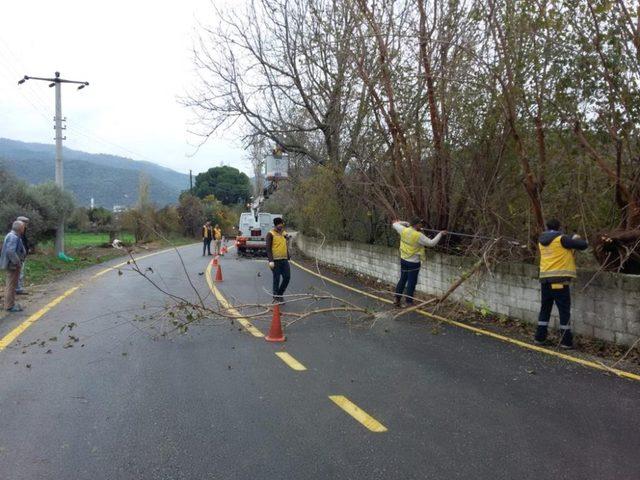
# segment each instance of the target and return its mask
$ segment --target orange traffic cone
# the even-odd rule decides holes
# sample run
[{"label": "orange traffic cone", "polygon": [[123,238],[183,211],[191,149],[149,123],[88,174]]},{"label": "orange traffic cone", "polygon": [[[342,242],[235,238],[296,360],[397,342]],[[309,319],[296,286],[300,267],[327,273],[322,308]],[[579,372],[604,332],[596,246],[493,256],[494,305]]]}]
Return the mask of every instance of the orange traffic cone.
[{"label": "orange traffic cone", "polygon": [[221,267],[218,263],[215,280],[217,282],[222,282],[223,280]]},{"label": "orange traffic cone", "polygon": [[211,264],[213,267],[217,267],[219,266],[218,259],[218,255],[215,255],[211,262]]},{"label": "orange traffic cone", "polygon": [[285,336],[282,329],[280,314],[280,305],[276,304],[273,307],[273,315],[271,324],[270,329],[268,334],[265,338],[266,341],[273,342],[282,342],[286,340]]},{"label": "orange traffic cone", "polygon": [[221,250],[221,254],[223,255],[227,253],[228,251],[227,247],[225,246],[227,245],[223,246],[222,246]]}]

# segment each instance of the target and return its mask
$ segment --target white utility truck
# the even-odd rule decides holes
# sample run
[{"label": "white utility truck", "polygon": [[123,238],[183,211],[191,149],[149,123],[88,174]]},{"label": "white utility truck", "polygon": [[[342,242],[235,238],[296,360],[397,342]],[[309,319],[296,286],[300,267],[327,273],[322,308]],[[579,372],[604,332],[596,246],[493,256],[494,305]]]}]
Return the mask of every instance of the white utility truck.
[{"label": "white utility truck", "polygon": [[250,205],[250,212],[245,212],[241,214],[238,228],[239,234],[236,239],[237,255],[262,254],[266,254],[266,235],[273,227],[273,219],[283,215],[263,212],[260,211],[261,206],[271,193],[277,189],[278,181],[288,179],[288,155],[284,153],[278,148],[275,148],[272,155],[267,156],[265,160],[266,172],[266,179],[269,183],[258,198],[254,199]]}]

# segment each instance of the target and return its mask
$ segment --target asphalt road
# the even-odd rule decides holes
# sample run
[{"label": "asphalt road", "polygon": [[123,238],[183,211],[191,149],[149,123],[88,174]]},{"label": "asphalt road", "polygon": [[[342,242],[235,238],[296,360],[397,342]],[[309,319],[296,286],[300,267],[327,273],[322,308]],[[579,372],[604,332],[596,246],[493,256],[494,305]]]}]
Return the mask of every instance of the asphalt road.
[{"label": "asphalt road", "polygon": [[[45,313],[0,354],[0,479],[472,479],[640,479],[640,384],[453,327],[434,328],[434,323],[415,315],[394,321],[384,312],[374,324],[347,312],[331,312],[299,320],[287,328],[287,343],[271,344],[229,321],[212,318],[190,328],[186,334],[158,335],[172,326],[163,308],[170,299],[138,274],[125,270],[104,272],[103,266],[66,279],[52,290],[50,300],[74,285],[80,287]],[[264,260],[241,259],[230,253],[222,261],[224,281],[216,287],[234,305],[268,302],[271,277]],[[183,297],[196,298],[174,252],[147,257],[139,262],[159,287]],[[326,292],[370,309],[389,312],[389,307],[294,268],[289,294]],[[203,274],[210,258],[202,258],[198,245],[181,248],[187,270],[205,302],[216,303]],[[369,415],[368,427],[387,431],[373,432],[328,397],[340,395]],[[338,305],[337,301],[304,301],[286,304],[285,314]],[[34,304],[24,315],[0,319],[0,340],[38,309]],[[307,369],[297,372],[275,354],[285,351]],[[253,325],[266,334],[269,322],[255,319]]]}]

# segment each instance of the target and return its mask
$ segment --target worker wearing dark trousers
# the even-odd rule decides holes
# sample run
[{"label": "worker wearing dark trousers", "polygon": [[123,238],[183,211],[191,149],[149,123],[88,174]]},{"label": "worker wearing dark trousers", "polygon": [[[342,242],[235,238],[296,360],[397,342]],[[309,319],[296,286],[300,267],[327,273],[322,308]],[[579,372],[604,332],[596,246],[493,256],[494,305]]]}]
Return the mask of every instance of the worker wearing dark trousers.
[{"label": "worker wearing dark trousers", "polygon": [[564,349],[573,349],[573,337],[570,324],[571,301],[570,286],[571,280],[577,277],[574,250],[584,250],[588,247],[588,243],[577,235],[564,235],[560,230],[560,222],[554,219],[547,222],[547,230],[539,237],[540,263],[541,303],[537,329],[534,339],[535,344],[545,344],[547,337],[549,323],[553,305],[557,306],[559,314],[561,339],[560,347]]},{"label": "worker wearing dark trousers", "polygon": [[208,251],[208,255],[212,255],[211,252],[211,245],[213,234],[213,230],[209,221],[208,221],[202,226],[203,248],[203,256],[205,256]]},{"label": "worker wearing dark trousers", "polygon": [[287,242],[289,237],[284,229],[284,223],[282,218],[278,217],[274,219],[274,227],[266,236],[266,247],[269,267],[272,271],[273,279],[272,294],[273,292],[273,301],[277,303],[284,303],[284,294],[289,283],[291,275],[289,262],[290,256]]},{"label": "worker wearing dark trousers", "polygon": [[401,306],[401,299],[404,297],[408,306],[413,305],[413,297],[421,266],[421,260],[425,259],[424,247],[428,246],[431,247],[437,245],[443,236],[446,235],[446,231],[440,231],[434,239],[430,239],[420,232],[425,224],[420,218],[414,218],[411,223],[399,221],[395,221],[392,226],[400,235],[400,278],[395,291],[396,294],[394,304],[397,308]]}]

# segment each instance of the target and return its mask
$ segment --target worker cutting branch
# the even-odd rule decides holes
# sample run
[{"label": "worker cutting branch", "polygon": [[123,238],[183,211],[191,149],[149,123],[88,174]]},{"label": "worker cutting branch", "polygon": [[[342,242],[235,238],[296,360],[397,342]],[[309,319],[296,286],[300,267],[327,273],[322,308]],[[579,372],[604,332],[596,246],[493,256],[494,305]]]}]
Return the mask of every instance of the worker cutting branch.
[{"label": "worker cutting branch", "polygon": [[396,286],[394,306],[401,307],[401,301],[404,296],[407,306],[413,305],[413,297],[418,279],[419,272],[421,267],[421,262],[426,260],[425,251],[425,247],[435,247],[447,233],[446,231],[440,231],[432,240],[422,233],[421,230],[424,226],[424,221],[419,218],[414,218],[411,222],[397,221],[393,222],[392,226],[400,235],[400,278]]},{"label": "worker cutting branch", "polygon": [[536,333],[534,339],[535,343],[542,344],[546,342],[550,318],[554,303],[558,307],[559,314],[561,338],[560,347],[564,349],[573,349],[573,338],[570,323],[571,302],[570,285],[571,280],[577,277],[574,250],[586,250],[589,244],[577,235],[565,235],[560,230],[560,224],[558,220],[552,219],[547,222],[547,231],[543,232],[539,239],[540,260],[541,306]]}]

